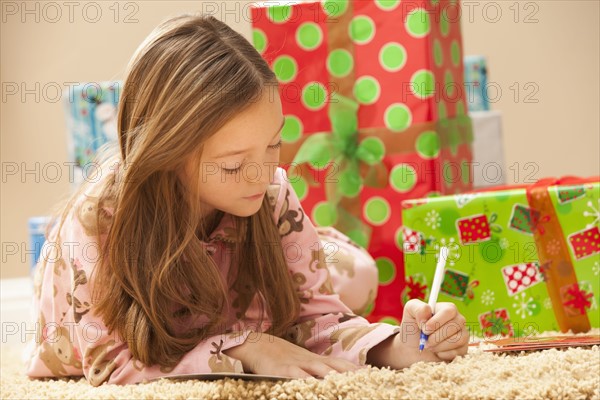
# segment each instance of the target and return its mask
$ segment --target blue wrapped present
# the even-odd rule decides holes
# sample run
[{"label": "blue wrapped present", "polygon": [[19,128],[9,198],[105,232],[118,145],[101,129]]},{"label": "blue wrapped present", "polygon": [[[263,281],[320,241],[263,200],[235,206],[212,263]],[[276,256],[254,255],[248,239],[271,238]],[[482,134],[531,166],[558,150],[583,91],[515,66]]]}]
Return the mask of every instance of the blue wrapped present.
[{"label": "blue wrapped present", "polygon": [[464,82],[466,90],[466,96],[468,111],[486,111],[490,109],[490,107],[487,89],[488,82],[486,61],[484,57],[479,55],[469,55],[464,57]]},{"label": "blue wrapped present", "polygon": [[78,187],[85,177],[92,174],[94,170],[90,164],[100,146],[109,141],[117,140],[117,120],[119,95],[122,81],[106,81],[104,82],[89,82],[71,86],[63,96],[63,103],[66,116],[68,140],[69,161],[75,162],[73,187]]}]

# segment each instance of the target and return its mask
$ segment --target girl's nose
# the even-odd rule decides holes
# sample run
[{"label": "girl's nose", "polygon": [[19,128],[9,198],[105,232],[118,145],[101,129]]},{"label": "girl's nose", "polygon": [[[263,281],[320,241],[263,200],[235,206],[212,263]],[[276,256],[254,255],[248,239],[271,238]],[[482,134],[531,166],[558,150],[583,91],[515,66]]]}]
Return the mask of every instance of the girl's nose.
[{"label": "girl's nose", "polygon": [[276,171],[279,164],[279,158],[269,157],[261,164],[260,183],[266,186],[272,182],[275,176]]}]

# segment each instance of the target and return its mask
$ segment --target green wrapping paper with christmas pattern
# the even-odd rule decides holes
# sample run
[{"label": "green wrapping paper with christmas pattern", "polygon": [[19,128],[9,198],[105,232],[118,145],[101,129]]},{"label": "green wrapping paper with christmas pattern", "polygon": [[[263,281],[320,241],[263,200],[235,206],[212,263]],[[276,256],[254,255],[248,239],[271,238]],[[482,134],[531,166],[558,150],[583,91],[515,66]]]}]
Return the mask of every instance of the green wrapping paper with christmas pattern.
[{"label": "green wrapping paper with christmas pattern", "polygon": [[[466,319],[471,333],[483,337],[519,337],[550,330],[581,332],[600,325],[598,308],[600,257],[599,210],[600,187],[597,181],[570,185],[551,185],[464,194],[402,201],[403,235],[406,287],[402,295],[403,302],[416,298],[427,301],[440,247],[447,246],[450,250],[438,302],[454,302]],[[540,202],[544,197],[553,210],[549,212]],[[557,226],[563,234],[556,234]],[[567,254],[561,258],[561,249]]]}]

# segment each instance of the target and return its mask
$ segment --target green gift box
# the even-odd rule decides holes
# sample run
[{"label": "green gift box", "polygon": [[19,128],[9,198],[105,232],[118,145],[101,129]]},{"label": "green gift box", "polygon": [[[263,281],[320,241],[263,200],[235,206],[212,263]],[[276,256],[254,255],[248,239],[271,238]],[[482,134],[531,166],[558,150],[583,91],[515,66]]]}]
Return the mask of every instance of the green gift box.
[{"label": "green gift box", "polygon": [[600,186],[597,179],[562,178],[542,180],[535,184],[489,191],[402,201],[402,210],[406,287],[402,300],[416,298],[427,301],[440,247],[446,246],[449,250],[445,273],[437,302],[454,302],[465,317],[472,334],[484,337],[517,337],[550,330],[581,332],[600,325],[598,308],[600,260],[600,234],[599,230]]}]

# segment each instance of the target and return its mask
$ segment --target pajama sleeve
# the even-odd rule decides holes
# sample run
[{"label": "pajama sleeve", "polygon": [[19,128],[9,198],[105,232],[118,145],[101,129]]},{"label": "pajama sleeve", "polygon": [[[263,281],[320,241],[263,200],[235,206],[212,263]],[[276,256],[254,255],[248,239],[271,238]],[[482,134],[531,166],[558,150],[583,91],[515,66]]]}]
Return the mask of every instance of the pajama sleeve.
[{"label": "pajama sleeve", "polygon": [[[92,386],[97,386],[103,383],[125,384],[136,383],[163,376],[178,374],[222,372],[244,372],[240,361],[224,354],[224,350],[243,343],[251,331],[230,332],[208,337],[183,356],[174,368],[165,368],[158,365],[146,366],[134,359],[126,341],[121,340],[118,335],[108,330],[99,316],[95,315],[91,299],[90,278],[99,247],[92,236],[88,236],[93,227],[85,226],[78,217],[70,215],[63,226],[60,236],[47,240],[42,249],[42,254],[35,273],[33,306],[37,330],[36,338],[28,343],[24,355],[26,366],[25,374],[31,377],[84,376]],[[86,199],[79,210],[88,208],[92,209],[97,205],[90,199]]]},{"label": "pajama sleeve", "polygon": [[287,333],[287,339],[317,354],[328,355],[346,359],[358,365],[365,365],[368,350],[400,330],[397,326],[384,323],[369,323],[366,319],[356,315],[341,301],[339,295],[335,294],[331,282],[328,268],[326,263],[335,262],[335,251],[326,257],[317,232],[309,217],[305,213],[295,192],[289,181],[285,170],[278,168],[275,178],[280,187],[274,211],[274,218],[276,219],[292,278],[301,301],[301,311],[298,321]]}]

